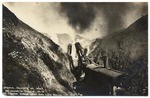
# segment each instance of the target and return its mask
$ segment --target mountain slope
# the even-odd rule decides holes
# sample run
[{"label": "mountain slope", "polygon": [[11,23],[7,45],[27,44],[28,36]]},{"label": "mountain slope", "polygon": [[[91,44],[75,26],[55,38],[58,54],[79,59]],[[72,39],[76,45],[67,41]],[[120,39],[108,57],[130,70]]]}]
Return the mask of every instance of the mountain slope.
[{"label": "mountain slope", "polygon": [[148,15],[145,15],[136,21],[127,28],[123,30],[113,33],[104,37],[100,39],[94,40],[96,41],[92,43],[92,47],[94,47],[94,49],[90,54],[89,56],[93,57],[93,58],[96,63],[100,62],[100,59],[98,59],[102,56],[100,55],[107,54],[109,58],[109,64],[111,68],[126,72],[127,73],[130,75],[123,81],[123,87],[130,91],[132,91],[141,95],[147,95],[148,93],[148,50]]},{"label": "mountain slope", "polygon": [[[42,34],[33,29],[24,23],[20,20],[9,10],[4,6],[3,7],[3,90],[4,94],[9,95],[15,95],[14,93],[12,94],[10,90],[4,89],[7,87],[14,87],[12,88],[20,87],[33,88],[32,90],[28,89],[27,91],[23,89],[23,93],[26,95],[38,95],[37,87],[41,88],[43,90],[42,94],[54,94],[67,95],[76,94],[72,89],[72,85],[71,85],[75,80],[72,74],[69,70],[69,63],[67,54],[64,53],[61,48],[50,39]],[[21,95],[22,95],[20,91],[19,93]]]}]

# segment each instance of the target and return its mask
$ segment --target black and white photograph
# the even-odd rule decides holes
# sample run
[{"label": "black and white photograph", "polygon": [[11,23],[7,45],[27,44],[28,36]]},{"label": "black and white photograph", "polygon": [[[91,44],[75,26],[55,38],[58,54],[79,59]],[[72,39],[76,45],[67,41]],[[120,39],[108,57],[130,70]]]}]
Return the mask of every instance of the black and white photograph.
[{"label": "black and white photograph", "polygon": [[2,81],[2,93],[6,96],[148,96],[148,2],[3,2],[2,5]]}]

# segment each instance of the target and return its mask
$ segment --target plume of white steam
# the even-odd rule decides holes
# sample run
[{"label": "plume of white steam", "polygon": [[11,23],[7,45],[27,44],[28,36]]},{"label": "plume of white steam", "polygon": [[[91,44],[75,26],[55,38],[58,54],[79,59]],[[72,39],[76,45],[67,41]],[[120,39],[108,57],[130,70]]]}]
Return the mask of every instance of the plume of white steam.
[{"label": "plume of white steam", "polygon": [[[121,16],[119,17],[123,20],[117,20],[122,22],[121,28],[117,28],[117,29],[121,29],[126,27],[142,16],[142,14],[146,14],[148,13],[147,11],[148,3],[144,3],[140,2],[141,3],[136,2],[123,4],[122,5],[119,3],[114,4],[112,3],[92,3],[88,5],[87,3],[85,7],[82,7],[82,3],[80,8],[86,8],[90,9],[89,5],[94,7],[91,8],[96,12],[93,13],[95,18],[92,18],[92,20],[89,27],[89,25],[87,26],[89,30],[85,29],[82,33],[77,32],[75,29],[74,30],[70,24],[68,24],[68,19],[60,14],[61,5],[60,3],[40,2],[4,2],[6,3],[2,3],[9,9],[21,20],[36,30],[40,32],[46,33],[46,34],[50,36],[53,41],[58,44],[62,47],[62,46],[63,45],[59,44],[57,34],[62,34],[64,33],[69,34],[73,41],[73,46],[75,42],[75,35],[78,34],[86,38],[91,40],[96,38],[101,37],[110,33],[107,31],[111,31],[112,30],[111,25],[114,27],[114,21],[109,21],[112,20],[111,14],[113,16],[114,13],[117,17]],[[91,14],[87,11],[89,10],[82,10],[85,11],[87,15]],[[90,43],[86,43],[82,45],[86,45],[87,47],[89,44]],[[77,41],[81,42],[81,45],[83,42],[84,41],[77,40]],[[78,10],[80,13],[80,9]],[[119,10],[117,9],[121,9],[121,11]],[[79,23],[81,22],[77,22],[75,23]],[[68,9],[66,8],[65,8],[66,10]],[[83,25],[82,25],[83,27],[85,26]],[[115,8],[114,6],[115,4]]]},{"label": "plume of white steam", "polygon": [[33,28],[38,31],[41,32],[45,33],[50,36],[53,41],[58,44],[58,39],[57,34],[60,34],[65,33],[69,34],[72,39],[74,39],[74,30],[68,25],[66,20],[59,15],[58,11],[59,7],[59,3],[50,3],[44,2],[40,3],[32,2],[5,2],[4,5],[10,9],[18,18]]}]

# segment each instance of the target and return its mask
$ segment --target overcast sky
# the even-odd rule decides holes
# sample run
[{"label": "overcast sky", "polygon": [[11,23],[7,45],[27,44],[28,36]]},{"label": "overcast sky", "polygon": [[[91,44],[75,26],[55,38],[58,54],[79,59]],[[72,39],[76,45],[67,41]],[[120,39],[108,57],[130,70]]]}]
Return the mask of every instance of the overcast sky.
[{"label": "overcast sky", "polygon": [[111,33],[120,29],[126,28],[128,26],[143,15],[147,14],[148,8],[148,4],[146,3],[137,3],[139,2],[131,3],[52,3],[46,2],[42,3],[32,2],[33,3],[25,2],[11,2],[7,3],[2,3],[6,6],[21,20],[33,28],[40,32],[48,34],[57,44],[57,34],[67,33],[68,34],[73,38],[75,34],[78,34],[85,37],[85,38],[92,39],[106,35]]}]

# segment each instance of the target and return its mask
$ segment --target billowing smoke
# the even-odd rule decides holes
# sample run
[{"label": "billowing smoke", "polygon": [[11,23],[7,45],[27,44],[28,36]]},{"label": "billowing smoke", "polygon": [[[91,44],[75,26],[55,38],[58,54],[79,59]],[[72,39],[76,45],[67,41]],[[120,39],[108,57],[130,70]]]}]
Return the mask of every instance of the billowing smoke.
[{"label": "billowing smoke", "polygon": [[[79,3],[67,3],[53,2],[55,3],[49,2],[5,2],[4,5],[10,9],[18,18],[30,26],[38,31],[43,33],[49,36],[54,42],[58,44],[65,50],[66,50],[67,44],[70,43],[74,43],[75,41],[75,36],[78,35],[87,39],[92,40],[106,35],[127,27],[142,16],[148,13],[148,3],[140,2],[120,3],[109,3],[111,2],[104,3],[100,2],[96,3],[90,3],[92,2],[87,3],[83,2]],[[59,34],[63,35],[64,34],[68,34],[74,42],[68,40],[70,39],[65,39],[66,37],[62,38],[66,41],[62,41],[63,44],[59,43],[60,38],[56,35],[60,35]],[[81,40],[79,41],[85,45],[87,45],[88,41],[87,40],[83,41]]]},{"label": "billowing smoke", "polygon": [[106,23],[106,28],[108,29],[105,29],[107,33],[111,33],[117,30],[119,30],[123,28],[124,28],[124,17],[126,16],[126,12],[128,11],[129,4],[127,3],[103,3],[99,5],[97,3],[95,7],[96,7],[97,11],[98,14],[102,14],[104,18]]},{"label": "billowing smoke", "polygon": [[15,13],[17,17],[30,26],[38,31],[43,32],[50,36],[51,36],[52,40],[56,42],[58,45],[58,41],[57,34],[62,34],[66,33],[74,39],[74,36],[77,34],[88,39],[92,40],[96,38],[101,37],[127,27],[142,16],[148,13],[148,3],[144,2],[127,2],[121,3],[113,2],[115,3],[108,2],[104,3],[100,2],[94,3],[90,2],[86,3],[86,2],[77,3],[71,2],[72,3],[48,2],[5,2],[4,5],[8,7],[11,11]]},{"label": "billowing smoke", "polygon": [[[107,27],[106,25],[107,31],[105,31],[109,34],[124,28],[127,26],[126,22],[131,20],[134,19],[133,23],[136,19],[134,18],[139,18],[143,15],[148,13],[148,8],[147,3],[141,3],[135,2],[133,3],[107,3],[93,4],[96,9],[96,11],[99,15],[102,14],[105,20]],[[133,12],[134,14],[134,15],[132,14]]]},{"label": "billowing smoke", "polygon": [[61,12],[64,12],[65,14],[68,18],[68,23],[77,31],[75,32],[80,32],[81,34],[84,30],[89,29],[89,28],[91,25],[91,24],[95,18],[96,13],[95,12],[93,5],[89,5],[88,3],[61,3]]},{"label": "billowing smoke", "polygon": [[[103,28],[107,34],[111,33],[118,30],[125,28],[128,24],[128,22],[129,20],[131,24],[133,22],[137,19],[140,18],[143,14],[147,14],[148,12],[148,5],[147,3],[137,2],[132,3],[132,2],[130,3],[61,3],[60,5],[61,13],[63,13],[68,20],[69,25],[71,25],[78,33],[82,33],[90,29],[92,24],[99,23],[101,23],[101,21],[97,20],[95,22],[95,19],[102,18],[103,20],[103,24],[101,25],[105,25],[107,26],[103,26]],[[97,27],[95,29],[97,32],[99,28],[100,28],[98,24]],[[98,32],[102,33],[101,31]]]}]

